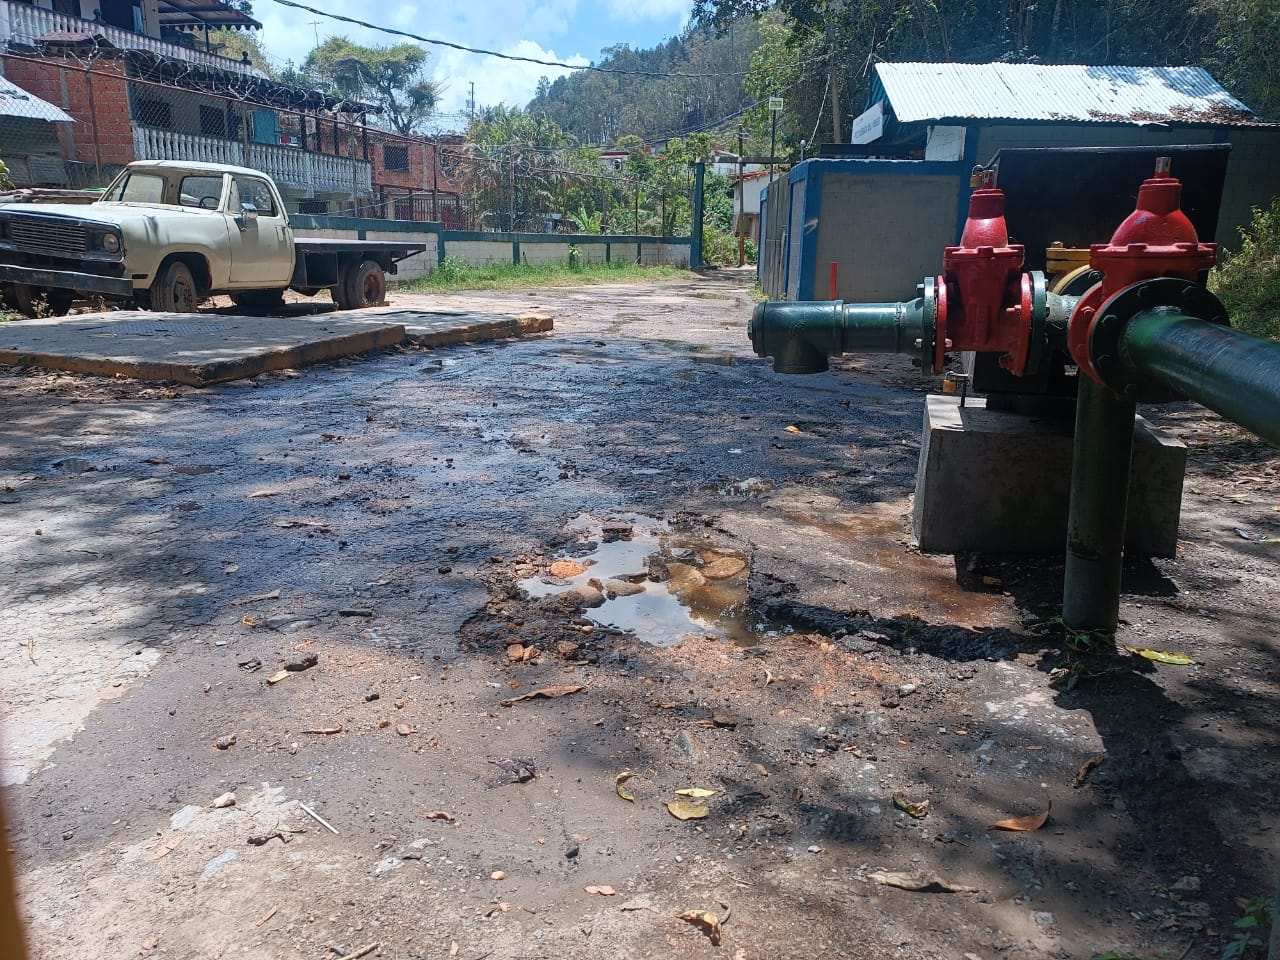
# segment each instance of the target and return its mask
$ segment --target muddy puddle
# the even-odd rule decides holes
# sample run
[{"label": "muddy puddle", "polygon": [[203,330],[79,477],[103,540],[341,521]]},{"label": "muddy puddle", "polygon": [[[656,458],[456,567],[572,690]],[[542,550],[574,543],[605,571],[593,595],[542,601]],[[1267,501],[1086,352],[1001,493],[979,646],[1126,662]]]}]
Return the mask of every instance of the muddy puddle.
[{"label": "muddy puddle", "polygon": [[573,541],[544,574],[522,580],[519,585],[533,598],[557,595],[572,590],[599,591],[604,602],[583,611],[587,617],[602,626],[633,632],[640,640],[659,646],[673,646],[690,636],[715,635],[747,647],[786,631],[760,618],[748,605],[749,559],[740,552],[718,546],[707,532],[660,518],[626,514],[604,519],[581,515],[565,526]]}]

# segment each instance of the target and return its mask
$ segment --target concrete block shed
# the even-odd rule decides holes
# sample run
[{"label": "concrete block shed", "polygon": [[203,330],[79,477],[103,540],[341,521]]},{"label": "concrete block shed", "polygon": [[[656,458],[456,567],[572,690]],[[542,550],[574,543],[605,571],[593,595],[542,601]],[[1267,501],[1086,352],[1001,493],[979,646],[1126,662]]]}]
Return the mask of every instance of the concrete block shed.
[{"label": "concrete block shed", "polygon": [[[957,242],[966,216],[972,167],[989,164],[1003,151],[1121,148],[1154,157],[1169,145],[1229,148],[1219,206],[1206,239],[1234,248],[1254,206],[1264,206],[1280,193],[1280,168],[1272,160],[1280,148],[1280,125],[1263,122],[1200,68],[1008,64],[907,63],[878,65],[867,108],[853,123],[855,145],[824,148],[824,153],[840,153],[803,162],[765,191],[762,201],[759,275],[766,294],[773,299],[837,299],[872,302],[908,299],[923,276],[939,273],[943,247]],[[1128,183],[1113,176],[1095,195],[1067,202],[1102,204],[1117,225],[1131,209],[1141,179]],[[1110,234],[1066,239],[1068,243],[1106,242]],[[1028,266],[1040,268],[1044,252],[1028,250]],[[1057,211],[1046,209],[1042,215],[1051,221]],[[1010,218],[1010,231],[1016,235],[1019,224]],[[1079,164],[1092,162],[1082,153]]]}]

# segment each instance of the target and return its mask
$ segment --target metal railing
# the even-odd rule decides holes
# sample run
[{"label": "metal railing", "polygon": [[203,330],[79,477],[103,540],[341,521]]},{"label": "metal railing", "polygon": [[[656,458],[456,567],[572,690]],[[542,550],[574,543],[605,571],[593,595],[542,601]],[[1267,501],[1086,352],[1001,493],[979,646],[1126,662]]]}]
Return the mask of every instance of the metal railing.
[{"label": "metal railing", "polygon": [[119,49],[144,50],[164,58],[179,59],[222,70],[258,77],[259,72],[249,64],[240,61],[106,24],[74,17],[28,4],[0,0],[0,41],[34,47],[38,38],[51,33],[68,32],[101,36]]},{"label": "metal railing", "polygon": [[371,165],[365,161],[302,150],[298,148],[256,143],[183,133],[136,124],[132,125],[135,158],[167,160],[213,162],[244,166],[267,173],[282,187],[304,188],[308,194],[317,191],[351,196],[353,189],[358,196],[372,195]]}]

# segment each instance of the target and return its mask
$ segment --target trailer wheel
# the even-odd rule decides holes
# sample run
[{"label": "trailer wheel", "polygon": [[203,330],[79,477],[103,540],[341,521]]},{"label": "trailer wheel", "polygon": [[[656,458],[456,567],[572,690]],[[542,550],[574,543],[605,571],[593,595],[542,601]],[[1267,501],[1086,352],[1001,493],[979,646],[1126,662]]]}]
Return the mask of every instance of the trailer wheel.
[{"label": "trailer wheel", "polygon": [[261,312],[270,312],[279,310],[284,304],[284,290],[272,289],[251,290],[237,291],[230,294],[230,298],[236,306],[248,311]]},{"label": "trailer wheel", "polygon": [[150,301],[152,310],[166,312],[189,313],[196,312],[200,298],[192,273],[186,264],[177,259],[168,263],[159,273],[150,290]]},{"label": "trailer wheel", "polygon": [[387,282],[381,266],[374,260],[365,260],[349,271],[343,282],[345,304],[339,301],[340,308],[355,309],[367,307],[380,306],[385,300],[387,289]]}]

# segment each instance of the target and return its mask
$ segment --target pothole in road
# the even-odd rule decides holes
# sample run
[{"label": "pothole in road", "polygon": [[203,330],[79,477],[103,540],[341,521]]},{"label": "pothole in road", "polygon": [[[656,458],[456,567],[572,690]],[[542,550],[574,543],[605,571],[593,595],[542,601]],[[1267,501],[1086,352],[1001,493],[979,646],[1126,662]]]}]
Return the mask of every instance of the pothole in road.
[{"label": "pothole in road", "polygon": [[710,535],[689,525],[658,518],[630,514],[604,519],[580,515],[564,528],[574,541],[545,573],[520,580],[517,584],[532,598],[568,596],[584,600],[583,615],[600,626],[634,633],[639,640],[658,646],[674,646],[690,635],[715,634],[740,645],[754,645],[769,633],[769,625],[753,612],[748,602],[749,560],[739,552],[718,546]]}]

